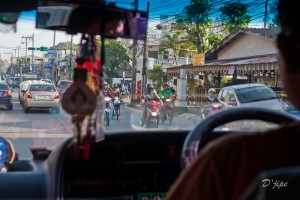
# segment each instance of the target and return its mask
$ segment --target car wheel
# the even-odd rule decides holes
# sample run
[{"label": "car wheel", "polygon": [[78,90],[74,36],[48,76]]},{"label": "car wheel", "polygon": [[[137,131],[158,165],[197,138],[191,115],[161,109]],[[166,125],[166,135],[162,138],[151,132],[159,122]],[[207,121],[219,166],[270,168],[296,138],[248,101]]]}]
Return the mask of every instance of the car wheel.
[{"label": "car wheel", "polygon": [[28,113],[29,112],[29,108],[24,106],[23,111],[24,109],[24,113]]},{"label": "car wheel", "polygon": [[8,106],[9,111],[10,110],[13,110],[13,105],[12,104]]}]

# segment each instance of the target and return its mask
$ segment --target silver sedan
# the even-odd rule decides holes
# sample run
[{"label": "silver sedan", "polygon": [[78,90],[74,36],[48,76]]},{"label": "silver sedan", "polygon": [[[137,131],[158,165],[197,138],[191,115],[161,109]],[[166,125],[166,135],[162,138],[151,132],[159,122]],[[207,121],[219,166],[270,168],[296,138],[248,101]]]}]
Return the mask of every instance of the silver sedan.
[{"label": "silver sedan", "polygon": [[25,113],[29,113],[29,110],[36,109],[40,110],[51,109],[55,110],[57,114],[58,113],[60,112],[60,101],[59,94],[54,86],[51,84],[43,83],[45,84],[39,84],[35,83],[37,84],[31,84],[28,88],[24,96],[24,106],[23,108]]}]

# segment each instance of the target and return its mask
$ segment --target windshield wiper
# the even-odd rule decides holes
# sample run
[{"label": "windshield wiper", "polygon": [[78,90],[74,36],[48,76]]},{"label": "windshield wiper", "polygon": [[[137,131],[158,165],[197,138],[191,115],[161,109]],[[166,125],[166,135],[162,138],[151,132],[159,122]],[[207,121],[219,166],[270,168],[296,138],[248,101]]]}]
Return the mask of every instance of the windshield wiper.
[{"label": "windshield wiper", "polygon": [[268,97],[270,98],[260,99],[256,99],[249,101],[244,102],[244,103],[248,103],[255,102],[264,101],[274,99],[278,99],[278,97]]}]

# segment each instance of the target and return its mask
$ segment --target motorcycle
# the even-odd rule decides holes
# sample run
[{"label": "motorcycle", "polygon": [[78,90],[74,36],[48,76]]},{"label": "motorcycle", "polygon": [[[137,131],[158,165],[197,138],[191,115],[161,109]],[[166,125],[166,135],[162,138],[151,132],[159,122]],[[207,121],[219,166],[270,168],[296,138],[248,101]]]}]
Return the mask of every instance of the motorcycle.
[{"label": "motorcycle", "polygon": [[162,110],[162,115],[161,113],[162,118],[162,122],[164,125],[165,121],[167,121],[169,126],[172,124],[173,116],[174,104],[175,98],[173,97],[166,99],[165,100],[162,96],[162,98],[164,102],[164,104]]},{"label": "motorcycle", "polygon": [[161,103],[159,101],[151,100],[153,101],[149,101],[145,102],[147,109],[146,118],[145,120],[146,128],[158,128],[158,126],[160,118],[160,109]]},{"label": "motorcycle", "polygon": [[118,119],[120,115],[120,109],[121,99],[117,96],[116,95],[113,99],[114,111],[113,113],[116,119],[118,120]]},{"label": "motorcycle", "polygon": [[210,116],[214,114],[222,111],[223,104],[215,102],[214,102],[212,103],[211,103],[207,106],[206,107],[201,109],[201,116],[202,120],[203,120]]},{"label": "motorcycle", "polygon": [[105,100],[104,117],[104,121],[106,126],[109,126],[110,121],[110,117],[111,109],[112,98],[111,98],[107,96],[103,99]]}]

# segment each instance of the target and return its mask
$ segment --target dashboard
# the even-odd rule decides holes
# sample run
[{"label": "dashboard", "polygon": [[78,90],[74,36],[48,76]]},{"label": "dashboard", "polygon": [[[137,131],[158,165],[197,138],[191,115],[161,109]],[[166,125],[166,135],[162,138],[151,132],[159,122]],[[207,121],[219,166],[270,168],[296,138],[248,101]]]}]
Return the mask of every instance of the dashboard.
[{"label": "dashboard", "polygon": [[9,199],[7,198],[48,199],[76,199],[137,200],[156,200],[163,199],[166,193],[181,172],[180,157],[183,143],[189,131],[163,131],[155,130],[146,132],[142,131],[138,132],[118,133],[107,135],[104,141],[97,143],[93,142],[91,145],[90,158],[85,160],[77,156],[72,138],[67,139],[46,157],[44,151],[32,160],[20,160],[13,163],[8,173],[0,174],[0,198]]},{"label": "dashboard", "polygon": [[[89,160],[78,159],[72,154],[67,153],[62,169],[61,184],[61,196],[67,199],[88,198],[120,199],[135,199],[139,200],[156,199],[163,199],[165,193],[176,179],[181,170],[180,165],[180,157],[182,147],[186,134],[173,132],[168,134],[164,133],[149,134],[145,133],[131,133],[131,135],[113,135],[106,138],[103,142],[95,143],[91,146],[91,154]],[[68,152],[74,152],[70,148]]]}]

